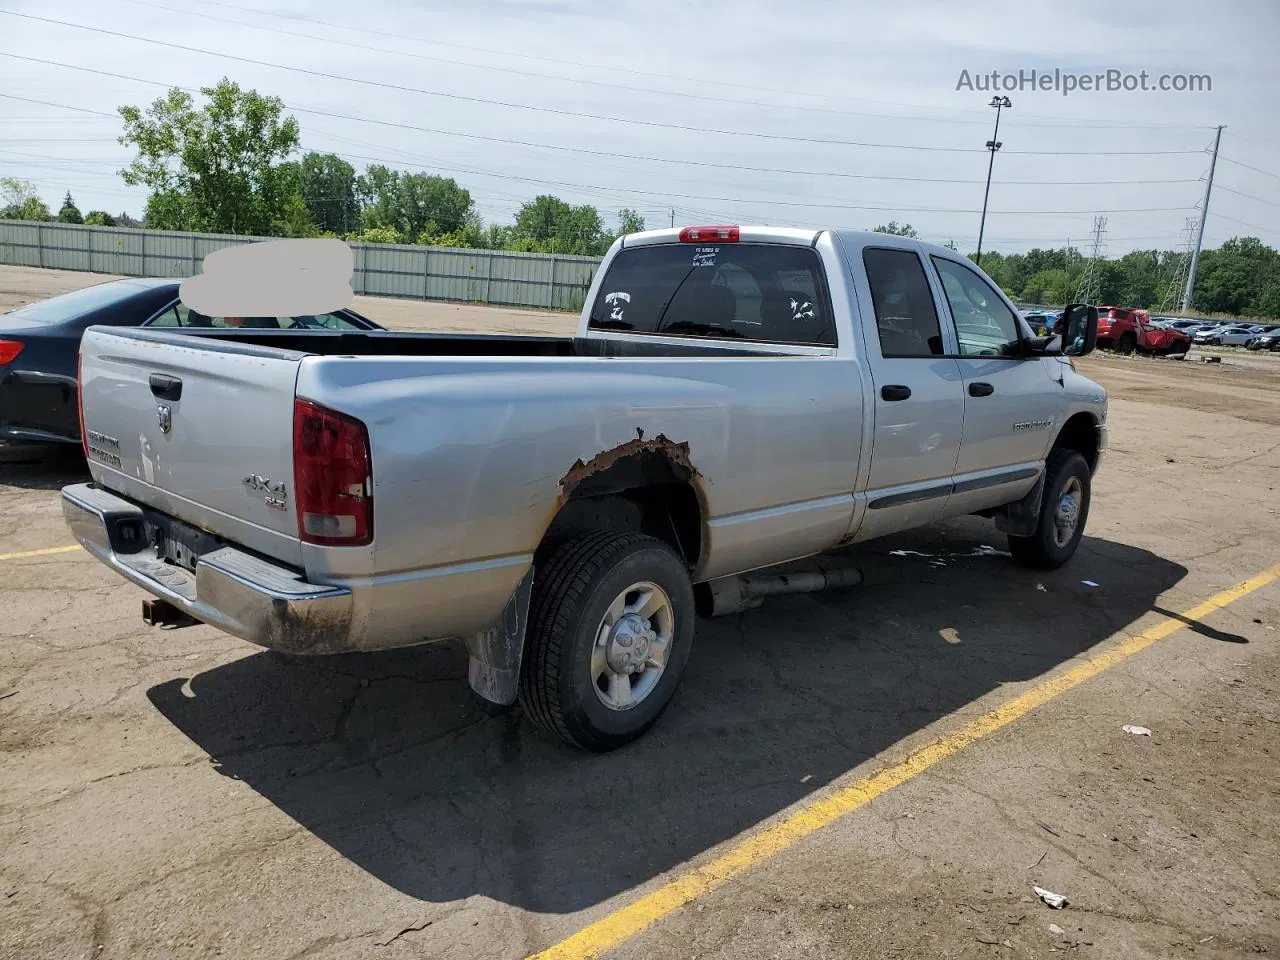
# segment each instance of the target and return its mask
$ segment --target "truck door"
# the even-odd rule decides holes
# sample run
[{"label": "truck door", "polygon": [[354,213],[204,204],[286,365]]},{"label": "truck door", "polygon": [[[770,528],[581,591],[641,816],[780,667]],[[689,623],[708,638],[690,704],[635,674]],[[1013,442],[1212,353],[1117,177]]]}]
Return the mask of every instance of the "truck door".
[{"label": "truck door", "polygon": [[961,437],[964,406],[963,387],[959,366],[944,341],[935,301],[918,251],[912,248],[888,246],[862,249],[865,286],[856,265],[853,273],[860,303],[871,305],[870,315],[863,309],[865,353],[875,395],[872,455],[866,490],[866,506],[855,536],[861,540],[928,523],[942,516],[949,494]]},{"label": "truck door", "polygon": [[964,383],[964,434],[955,470],[955,486],[947,515],[966,513],[1018,499],[1034,485],[1063,407],[1062,391],[1055,374],[1062,360],[1025,354],[1023,329],[1015,311],[986,279],[965,262],[939,255],[929,257],[943,293],[958,346],[958,363]]}]

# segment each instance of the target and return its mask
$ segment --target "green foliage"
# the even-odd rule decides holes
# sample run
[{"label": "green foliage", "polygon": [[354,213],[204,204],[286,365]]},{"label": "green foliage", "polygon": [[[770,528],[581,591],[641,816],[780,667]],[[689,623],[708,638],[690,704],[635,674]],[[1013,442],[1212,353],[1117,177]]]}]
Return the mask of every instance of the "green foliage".
[{"label": "green foliage", "polygon": [[909,224],[904,224],[900,225],[895,221],[891,221],[886,225],[878,225],[871,231],[886,234],[914,238],[918,237],[917,231]]},{"label": "green foliage", "polygon": [[472,242],[476,238],[466,230],[456,230],[448,233],[433,234],[425,232],[419,235],[415,242],[419,245],[461,248],[472,248],[478,245]]},{"label": "green foliage", "polygon": [[319,230],[340,234],[356,229],[361,224],[360,205],[356,195],[356,173],[351,164],[332,153],[318,153],[313,151],[305,154],[298,166],[299,191],[313,222]]},{"label": "green foliage", "polygon": [[298,191],[298,176],[284,162],[297,148],[300,136],[296,119],[282,116],[283,104],[278,98],[266,97],[224,79],[215,86],[200,89],[207,102],[198,108],[190,94],[175,88],[144,111],[132,105],[119,108],[125,127],[119,142],[136,150],[138,156],[121,174],[128,185],[148,187],[152,192],[146,204],[146,225],[162,229],[266,235],[298,230],[297,206],[291,202]]},{"label": "green foliage", "polygon": [[40,199],[37,189],[31,182],[10,177],[0,177],[0,218],[37,221],[50,220],[51,216],[48,206]]},{"label": "green foliage", "polygon": [[515,248],[535,252],[589,255],[603,255],[614,238],[605,232],[598,211],[590,205],[573,206],[555,196],[541,195],[523,205],[517,214],[513,242]]},{"label": "green foliage", "polygon": [[1013,299],[1020,299],[1025,302],[1047,304],[1066,303],[1073,292],[1067,270],[1059,268],[1049,268],[1041,270],[1029,277],[1018,295]]},{"label": "green foliage", "polygon": [[64,200],[58,214],[58,221],[65,223],[80,224],[84,222],[83,217],[74,202],[70,191],[67,191],[65,195]]},{"label": "green foliage", "polygon": [[356,195],[363,206],[362,221],[366,228],[390,227],[409,237],[452,234],[480,224],[470,193],[458,185],[455,180],[425,173],[404,173],[392,170],[382,165],[371,165],[355,182]]},{"label": "green foliage", "polygon": [[619,228],[618,233],[619,237],[645,231],[645,221],[634,209],[624,208],[618,211]]},{"label": "green foliage", "polygon": [[88,225],[99,226],[116,226],[116,219],[104,211],[98,210],[88,212],[84,219],[84,223]]},{"label": "green foliage", "polygon": [[394,227],[370,227],[358,232],[347,235],[346,239],[351,242],[383,244],[402,244],[408,242],[404,235]]}]

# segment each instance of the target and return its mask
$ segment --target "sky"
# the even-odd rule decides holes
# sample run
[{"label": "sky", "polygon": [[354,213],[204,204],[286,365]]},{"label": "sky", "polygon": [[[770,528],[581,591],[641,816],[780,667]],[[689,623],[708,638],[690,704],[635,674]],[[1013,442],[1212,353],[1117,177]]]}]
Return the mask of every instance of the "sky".
[{"label": "sky", "polygon": [[610,226],[622,206],[637,209],[649,225],[731,223],[868,228],[891,221],[913,224],[922,237],[971,251],[976,247],[992,133],[990,74],[1136,75],[1208,75],[1211,91],[1000,89],[1013,105],[1002,111],[982,249],[1011,252],[1070,243],[1090,253],[1095,217],[1106,217],[1101,254],[1182,247],[1202,203],[1216,125],[1225,124],[1203,241],[1209,248],[1235,236],[1254,236],[1280,248],[1280,3],[1275,0],[1010,2],[703,0],[438,0],[421,3],[320,0],[0,0],[0,175],[30,179],[55,211],[69,189],[79,207],[142,215],[146,191],[126,186],[116,173],[133,155],[118,143],[120,105],[146,106],[173,85],[195,90],[225,77],[282,100],[300,123],[302,149],[338,153],[360,170],[369,162],[451,176],[470,191],[485,222],[510,223],[521,203],[542,192],[596,206]]}]

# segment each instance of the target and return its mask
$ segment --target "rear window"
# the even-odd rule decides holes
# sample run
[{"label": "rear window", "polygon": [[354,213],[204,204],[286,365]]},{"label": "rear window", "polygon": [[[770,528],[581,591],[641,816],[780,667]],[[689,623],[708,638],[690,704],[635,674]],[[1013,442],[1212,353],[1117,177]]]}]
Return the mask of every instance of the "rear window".
[{"label": "rear window", "polygon": [[87,314],[143,293],[149,288],[145,285],[126,282],[108,282],[84,288],[61,295],[31,303],[7,315],[42,323],[57,323]]},{"label": "rear window", "polygon": [[770,244],[691,244],[679,243],[623,249],[610,264],[589,317],[590,329],[666,335],[736,339],[806,345],[835,345],[835,332],[820,259],[813,248]]}]

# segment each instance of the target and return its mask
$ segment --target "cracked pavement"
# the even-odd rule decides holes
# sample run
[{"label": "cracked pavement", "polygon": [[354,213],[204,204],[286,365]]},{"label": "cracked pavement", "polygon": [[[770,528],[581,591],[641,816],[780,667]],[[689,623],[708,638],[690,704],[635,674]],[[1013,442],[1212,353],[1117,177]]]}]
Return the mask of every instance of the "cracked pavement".
[{"label": "cracked pavement", "polygon": [[[80,552],[0,562],[0,958],[518,958],[549,945],[713,854],[841,777],[865,776],[1019,693],[1047,673],[1123,640],[1280,561],[1280,411],[1274,371],[1091,357],[1081,367],[1112,389],[1112,449],[1098,478],[1086,542],[1068,568],[1039,575],[977,548],[1005,544],[989,523],[975,518],[917,531],[858,549],[867,582],[853,591],[775,599],[750,614],[700,624],[687,676],[668,714],[641,743],[604,757],[575,753],[539,735],[518,714],[483,705],[467,689],[465,651],[449,644],[383,654],[300,661],[273,656],[204,626],[161,631],[142,626],[138,591]],[[1161,642],[955,755],[618,947],[611,958],[1048,957],[1221,958],[1280,954],[1280,648],[1280,586],[1273,584]],[[0,445],[0,554],[67,545],[56,491],[84,474],[73,452]],[[548,329],[572,319],[404,301],[364,301],[359,309],[396,327]],[[1056,912],[1035,899],[1033,884],[1067,895],[1070,905]],[[1126,722],[1151,727],[1151,738],[1123,733]],[[0,310],[14,283],[0,270]]]}]

